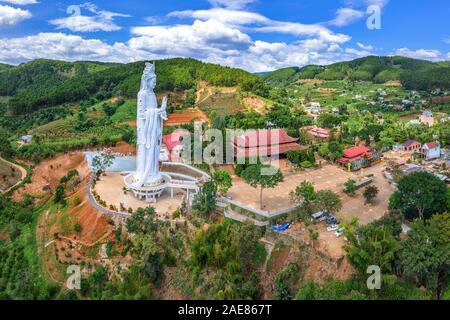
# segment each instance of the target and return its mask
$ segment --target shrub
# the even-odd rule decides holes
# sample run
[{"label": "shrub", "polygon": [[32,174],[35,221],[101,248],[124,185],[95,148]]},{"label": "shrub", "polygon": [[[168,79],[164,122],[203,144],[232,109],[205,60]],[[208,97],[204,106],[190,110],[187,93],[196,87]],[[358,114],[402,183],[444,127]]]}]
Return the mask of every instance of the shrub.
[{"label": "shrub", "polygon": [[310,238],[313,240],[317,240],[319,235],[319,233],[318,232],[313,230],[309,230],[310,232]]},{"label": "shrub", "polygon": [[313,166],[313,164],[309,161],[307,160],[300,163],[300,165],[301,167],[306,169],[314,167]]},{"label": "shrub", "polygon": [[175,211],[172,213],[172,219],[176,219],[180,217],[181,213],[181,212],[179,209]]},{"label": "shrub", "polygon": [[77,205],[81,204],[81,198],[79,196],[75,196],[73,200],[73,205],[75,206],[79,206]]},{"label": "shrub", "polygon": [[74,231],[77,233],[81,233],[82,229],[82,224],[81,226],[80,222],[76,222],[74,226]]}]

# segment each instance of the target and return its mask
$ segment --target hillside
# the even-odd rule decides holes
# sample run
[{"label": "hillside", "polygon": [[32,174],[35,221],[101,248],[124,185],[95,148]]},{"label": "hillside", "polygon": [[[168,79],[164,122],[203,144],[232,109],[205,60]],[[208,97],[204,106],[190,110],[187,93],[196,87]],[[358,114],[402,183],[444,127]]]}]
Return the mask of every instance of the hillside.
[{"label": "hillside", "polygon": [[369,81],[376,83],[384,83],[388,81],[400,81],[405,88],[409,89],[428,90],[436,88],[441,88],[445,89],[450,88],[450,62],[433,62],[397,56],[389,57],[383,57],[371,56],[369,57],[361,58],[346,62],[340,62],[325,66],[310,65],[302,68],[293,67],[280,69],[261,76],[269,84],[282,87],[302,79],[338,80]]},{"label": "hillside", "polygon": [[[126,64],[119,64],[92,62],[68,62],[40,59],[12,67],[0,67],[0,96],[9,97],[7,104],[8,113],[19,115],[67,103],[82,101],[93,97],[100,100],[116,95],[126,97],[135,97],[138,91],[140,79],[144,65],[144,61]],[[203,80],[213,85],[224,86],[233,86],[245,84],[247,89],[258,88],[263,84],[259,77],[242,70],[205,63],[192,59],[185,59],[177,58],[156,61],[156,70],[158,78],[157,91],[169,91],[184,90],[194,88],[198,80]]]}]

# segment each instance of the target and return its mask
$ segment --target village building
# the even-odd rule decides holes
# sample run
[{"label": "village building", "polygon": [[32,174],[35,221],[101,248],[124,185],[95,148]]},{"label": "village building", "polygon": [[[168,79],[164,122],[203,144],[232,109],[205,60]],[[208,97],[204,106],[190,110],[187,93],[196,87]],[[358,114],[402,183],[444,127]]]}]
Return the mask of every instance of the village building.
[{"label": "village building", "polygon": [[440,96],[438,97],[433,97],[431,102],[436,104],[445,102],[450,101],[450,96]]},{"label": "village building", "polygon": [[343,153],[344,156],[338,159],[337,162],[345,166],[350,170],[358,170],[364,167],[369,165],[373,162],[381,158],[382,153],[378,151],[373,152],[368,148],[364,146],[356,146],[344,150]]},{"label": "village building", "polygon": [[181,160],[183,153],[184,147],[183,138],[187,137],[191,134],[190,133],[186,131],[177,130],[170,134],[163,135],[163,141],[168,151],[169,155],[168,157],[170,161],[175,162],[181,162]]},{"label": "village building", "polygon": [[402,149],[403,151],[407,151],[411,152],[418,151],[421,147],[421,143],[415,140],[410,140],[412,139],[408,140],[402,145]]},{"label": "village building", "polygon": [[439,141],[432,141],[434,142],[429,142],[424,144],[420,150],[420,153],[421,157],[428,161],[431,160],[435,159],[440,158],[441,154],[440,145]]},{"label": "village building", "polygon": [[26,144],[30,143],[32,139],[32,135],[23,135],[21,138],[22,143]]},{"label": "village building", "polygon": [[433,115],[431,111],[424,111],[419,118],[419,120],[421,123],[429,126],[433,126],[434,124],[434,119]]},{"label": "village building", "polygon": [[314,137],[322,139],[329,139],[331,133],[329,129],[322,128],[315,126],[305,126],[307,127],[303,127],[302,130],[306,130],[308,133]]},{"label": "village building", "polygon": [[308,148],[297,143],[298,139],[289,136],[284,129],[271,129],[269,130],[253,130],[237,136],[232,139],[232,147],[237,158],[238,157],[277,156],[286,154],[289,150],[303,150]]}]

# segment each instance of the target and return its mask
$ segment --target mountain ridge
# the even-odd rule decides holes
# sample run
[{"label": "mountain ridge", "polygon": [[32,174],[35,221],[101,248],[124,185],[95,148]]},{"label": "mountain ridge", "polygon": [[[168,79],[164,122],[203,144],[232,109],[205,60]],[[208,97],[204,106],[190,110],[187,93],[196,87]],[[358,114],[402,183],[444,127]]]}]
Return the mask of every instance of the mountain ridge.
[{"label": "mountain ridge", "polygon": [[302,79],[339,80],[364,81],[370,81],[376,83],[384,83],[390,81],[400,81],[407,89],[417,89],[424,90],[433,89],[439,87],[446,88],[450,88],[450,61],[431,62],[431,61],[415,59],[401,56],[370,56],[349,61],[338,62],[328,65],[309,65],[302,67],[289,67],[276,70],[261,76],[265,81],[271,85],[281,87],[288,85]]}]

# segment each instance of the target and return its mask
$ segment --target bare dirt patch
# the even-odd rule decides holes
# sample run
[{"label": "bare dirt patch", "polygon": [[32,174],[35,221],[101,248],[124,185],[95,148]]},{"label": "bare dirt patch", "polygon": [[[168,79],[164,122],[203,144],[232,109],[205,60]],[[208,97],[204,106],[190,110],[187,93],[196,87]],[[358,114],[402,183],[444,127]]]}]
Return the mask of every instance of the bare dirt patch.
[{"label": "bare dirt patch", "polygon": [[123,141],[119,141],[115,146],[111,148],[112,152],[120,154],[129,155],[135,155],[136,153],[136,148],[135,146]]},{"label": "bare dirt patch", "polygon": [[263,100],[261,98],[249,96],[250,97],[245,97],[244,96],[243,101],[246,107],[259,113],[265,113],[271,106]]},{"label": "bare dirt patch", "polygon": [[83,152],[75,152],[60,154],[50,159],[45,160],[40,163],[33,169],[33,173],[31,177],[31,183],[25,185],[25,187],[18,190],[12,195],[15,200],[21,200],[24,194],[27,193],[36,196],[48,195],[44,188],[49,187],[52,191],[59,184],[60,178],[66,175],[68,171],[75,169],[78,171],[80,179],[85,179],[89,174],[89,170]]}]

